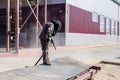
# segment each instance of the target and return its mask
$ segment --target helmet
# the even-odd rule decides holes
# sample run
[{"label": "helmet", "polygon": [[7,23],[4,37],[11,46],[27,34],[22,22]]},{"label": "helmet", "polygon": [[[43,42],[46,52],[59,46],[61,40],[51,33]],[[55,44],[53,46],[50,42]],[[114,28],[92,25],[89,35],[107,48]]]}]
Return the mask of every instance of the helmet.
[{"label": "helmet", "polygon": [[61,28],[61,22],[58,20],[52,20],[54,21],[50,21],[54,24],[54,31],[52,35],[52,36],[56,36],[55,35]]}]

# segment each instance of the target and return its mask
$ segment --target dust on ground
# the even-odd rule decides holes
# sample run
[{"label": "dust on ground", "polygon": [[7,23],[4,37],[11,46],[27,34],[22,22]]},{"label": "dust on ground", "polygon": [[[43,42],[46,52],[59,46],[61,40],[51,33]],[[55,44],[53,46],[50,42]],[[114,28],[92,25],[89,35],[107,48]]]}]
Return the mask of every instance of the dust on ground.
[{"label": "dust on ground", "polygon": [[99,63],[101,64],[97,64],[97,66],[101,67],[101,71],[96,74],[93,78],[95,80],[120,80],[120,65],[109,64]]}]

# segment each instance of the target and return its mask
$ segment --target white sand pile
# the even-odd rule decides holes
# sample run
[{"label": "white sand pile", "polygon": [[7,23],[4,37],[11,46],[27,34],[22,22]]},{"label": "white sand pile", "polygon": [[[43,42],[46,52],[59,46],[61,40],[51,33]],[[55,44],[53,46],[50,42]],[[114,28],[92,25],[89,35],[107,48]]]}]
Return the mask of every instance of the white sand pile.
[{"label": "white sand pile", "polygon": [[101,67],[101,71],[97,73],[94,77],[94,80],[120,80],[120,65],[104,64],[102,63],[101,63],[96,66],[100,66]]}]

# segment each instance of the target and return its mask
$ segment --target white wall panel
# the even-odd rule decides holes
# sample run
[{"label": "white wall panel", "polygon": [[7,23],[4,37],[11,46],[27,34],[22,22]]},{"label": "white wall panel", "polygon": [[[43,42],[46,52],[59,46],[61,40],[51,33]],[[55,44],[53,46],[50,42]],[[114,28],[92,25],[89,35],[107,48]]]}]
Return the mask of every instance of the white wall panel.
[{"label": "white wall panel", "polygon": [[64,46],[65,44],[65,33],[57,33],[55,37],[53,37],[54,41],[55,41],[55,45]]},{"label": "white wall panel", "polygon": [[76,45],[86,44],[90,44],[103,43],[116,42],[117,42],[117,36],[111,35],[104,35],[90,34],[84,34],[70,33],[66,33],[66,44],[67,46]]}]

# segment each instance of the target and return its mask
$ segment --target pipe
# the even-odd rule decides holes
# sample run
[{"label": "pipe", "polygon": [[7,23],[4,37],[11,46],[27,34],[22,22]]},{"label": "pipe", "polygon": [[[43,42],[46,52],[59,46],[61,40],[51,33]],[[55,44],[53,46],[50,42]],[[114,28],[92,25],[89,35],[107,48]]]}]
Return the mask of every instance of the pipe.
[{"label": "pipe", "polygon": [[6,19],[7,24],[6,37],[6,51],[7,51],[11,50],[9,49],[10,45],[9,44],[10,40],[9,42],[10,34],[9,36],[10,28],[10,0],[7,0],[7,12],[6,10],[7,14],[7,21]]}]

